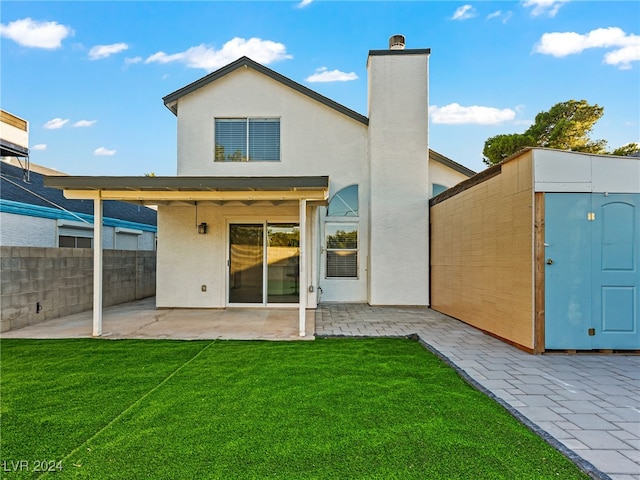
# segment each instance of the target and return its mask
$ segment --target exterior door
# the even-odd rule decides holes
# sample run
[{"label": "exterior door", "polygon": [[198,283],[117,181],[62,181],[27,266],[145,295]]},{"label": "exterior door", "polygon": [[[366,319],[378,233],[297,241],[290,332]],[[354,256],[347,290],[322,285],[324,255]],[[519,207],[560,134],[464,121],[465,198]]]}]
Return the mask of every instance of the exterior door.
[{"label": "exterior door", "polygon": [[264,223],[256,224],[229,224],[229,259],[228,304],[264,305],[273,304],[297,304],[299,300],[299,225],[292,223]]},{"label": "exterior door", "polygon": [[264,295],[264,277],[263,273],[264,257],[264,224],[230,224],[229,229],[229,303],[236,304],[262,304]]},{"label": "exterior door", "polygon": [[640,206],[639,195],[612,194],[607,196],[599,195],[592,195],[592,211],[595,215],[592,238],[592,272],[593,278],[592,321],[595,334],[592,339],[594,349],[640,349],[640,334],[638,309],[640,302]]},{"label": "exterior door", "polygon": [[545,275],[545,348],[585,350],[596,349],[640,349],[640,321],[638,311],[640,300],[640,195],[545,193],[545,255],[547,261]]}]

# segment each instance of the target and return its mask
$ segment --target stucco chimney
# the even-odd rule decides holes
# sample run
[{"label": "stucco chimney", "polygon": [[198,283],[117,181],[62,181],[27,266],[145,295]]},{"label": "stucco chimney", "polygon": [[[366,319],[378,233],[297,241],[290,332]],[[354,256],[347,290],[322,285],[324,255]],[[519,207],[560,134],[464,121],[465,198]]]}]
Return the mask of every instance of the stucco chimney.
[{"label": "stucco chimney", "polygon": [[389,39],[389,49],[392,50],[403,50],[405,47],[405,39],[404,35],[396,34],[398,35],[392,35]]}]

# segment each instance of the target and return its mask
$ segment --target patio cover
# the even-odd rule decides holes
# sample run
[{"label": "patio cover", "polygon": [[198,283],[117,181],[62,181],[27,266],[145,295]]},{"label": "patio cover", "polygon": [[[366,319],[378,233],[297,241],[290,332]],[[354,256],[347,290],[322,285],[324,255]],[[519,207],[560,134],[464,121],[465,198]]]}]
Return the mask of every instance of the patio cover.
[{"label": "patio cover", "polygon": [[[76,176],[48,176],[44,178],[44,186],[63,190],[64,196],[70,199],[94,199],[94,247],[102,245],[103,200],[115,200],[152,205],[169,205],[173,203],[194,203],[198,202],[222,204],[231,201],[251,202],[258,201],[270,201],[276,204],[287,201],[299,204],[300,246],[299,279],[306,279],[306,246],[306,204],[322,205],[327,203],[329,187],[329,176],[275,177],[206,177],[202,176],[152,177],[98,177]],[[93,314],[93,336],[102,336],[102,289],[102,248],[94,248],[94,291]],[[306,325],[306,310],[308,285],[300,285],[299,314],[299,334],[304,337]]]}]

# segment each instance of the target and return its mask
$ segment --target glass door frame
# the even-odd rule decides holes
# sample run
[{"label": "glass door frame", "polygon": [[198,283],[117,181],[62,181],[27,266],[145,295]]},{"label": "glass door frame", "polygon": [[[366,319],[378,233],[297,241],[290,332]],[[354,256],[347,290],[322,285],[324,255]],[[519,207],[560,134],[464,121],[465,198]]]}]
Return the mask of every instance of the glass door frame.
[{"label": "glass door frame", "polygon": [[[225,305],[228,307],[251,308],[299,308],[300,302],[300,295],[298,301],[294,303],[268,303],[268,276],[269,272],[268,265],[268,226],[276,224],[295,224],[299,227],[299,218],[289,216],[275,217],[264,218],[248,217],[236,217],[228,218],[226,222],[226,252],[225,285]],[[262,226],[263,230],[263,241],[262,296],[262,302],[250,303],[233,303],[230,301],[231,283],[230,278],[231,264],[231,225],[247,225]],[[298,257],[298,275],[300,262]],[[298,252],[300,255],[300,247]]]}]

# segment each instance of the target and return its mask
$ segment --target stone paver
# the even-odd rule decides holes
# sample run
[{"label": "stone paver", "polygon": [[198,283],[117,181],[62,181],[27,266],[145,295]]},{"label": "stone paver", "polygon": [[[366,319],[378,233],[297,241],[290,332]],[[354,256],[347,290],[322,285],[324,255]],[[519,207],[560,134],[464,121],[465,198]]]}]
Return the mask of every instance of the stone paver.
[{"label": "stone paver", "polygon": [[323,304],[316,310],[316,336],[399,336],[417,334],[423,343],[453,366],[466,378],[494,398],[560,450],[595,478],[619,480],[640,480],[640,355],[561,354],[531,355],[492,337],[466,324],[426,308],[374,307],[365,305]]}]

